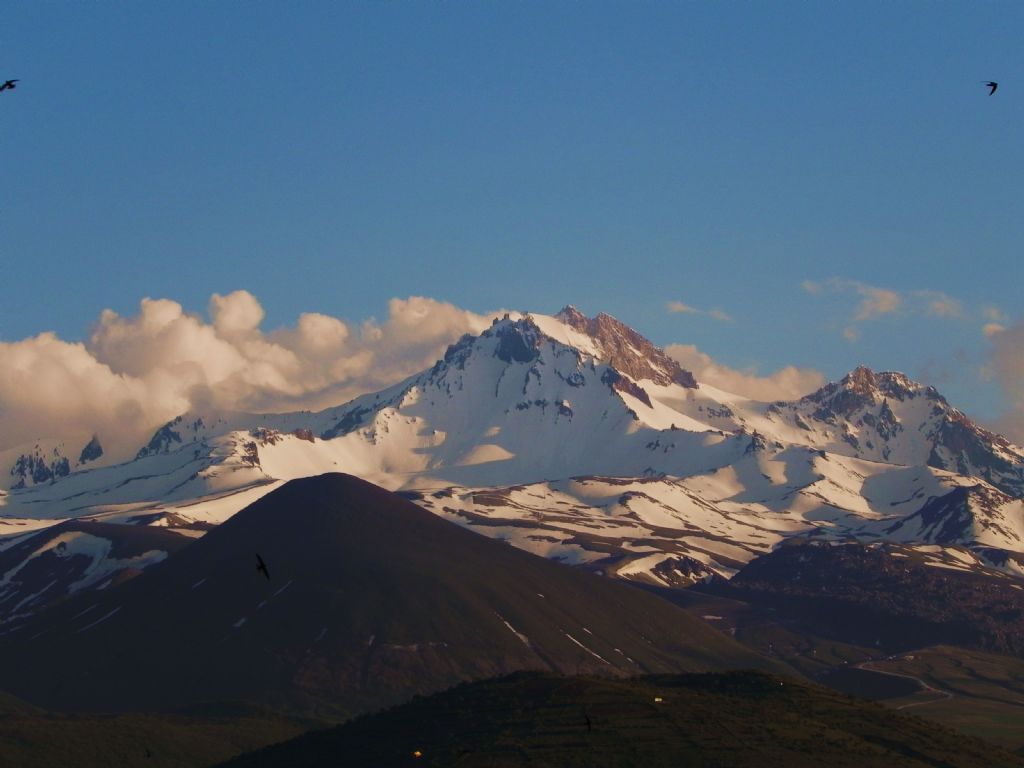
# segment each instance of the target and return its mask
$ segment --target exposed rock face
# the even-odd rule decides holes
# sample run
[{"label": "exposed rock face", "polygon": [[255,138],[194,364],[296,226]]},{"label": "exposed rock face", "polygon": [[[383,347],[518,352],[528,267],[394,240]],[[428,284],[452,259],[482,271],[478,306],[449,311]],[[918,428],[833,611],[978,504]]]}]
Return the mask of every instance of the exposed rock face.
[{"label": "exposed rock face", "polygon": [[650,398],[647,392],[628,377],[624,376],[613,368],[609,368],[602,376],[602,382],[608,385],[612,390],[626,393],[636,398],[649,407],[652,405]]},{"label": "exposed rock face", "polygon": [[358,406],[349,411],[330,428],[324,431],[321,435],[321,439],[326,440],[345,435],[362,426],[366,417],[372,413],[371,409],[366,407]]},{"label": "exposed rock face", "polygon": [[878,399],[890,397],[902,402],[923,395],[930,395],[941,400],[941,396],[932,388],[925,388],[897,372],[876,373],[864,366],[860,366],[838,382],[832,382],[813,393],[804,397],[801,402],[817,404],[818,408],[812,413],[815,419],[834,424],[837,417],[849,418],[858,411],[877,403]]},{"label": "exposed rock face", "polygon": [[749,445],[745,448],[744,453],[748,454],[766,451],[768,443],[764,436],[755,431],[751,435]]},{"label": "exposed rock face", "polygon": [[697,388],[697,383],[692,374],[682,368],[662,351],[641,335],[615,318],[605,313],[600,313],[592,319],[588,318],[570,304],[558,313],[556,317],[576,330],[593,338],[601,347],[603,360],[633,380],[649,379],[660,385],[675,383],[688,388]]},{"label": "exposed rock face", "polygon": [[[794,423],[804,429],[813,429],[814,422],[834,428],[836,436],[857,451],[874,451],[880,460],[906,464],[926,463],[930,466],[961,474],[983,478],[1005,492],[1017,497],[1024,495],[1024,455],[1006,439],[977,425],[950,404],[934,387],[922,385],[897,372],[875,372],[861,365],[838,382],[833,382],[794,403],[781,405],[790,411]],[[924,454],[910,447],[916,442],[924,447]]]},{"label": "exposed rock face", "polygon": [[944,495],[928,499],[917,512],[895,523],[883,531],[887,536],[895,538],[906,532],[915,538],[931,541],[941,544],[960,544],[987,538],[987,534],[999,536],[1006,540],[1016,542],[1018,549],[1024,549],[1024,542],[1018,532],[1015,521],[1020,515],[1020,501],[986,484],[979,483],[972,486],[960,486]]},{"label": "exposed rock face", "polygon": [[30,485],[54,482],[59,478],[70,474],[70,465],[68,459],[60,454],[58,450],[54,449],[51,456],[45,456],[37,445],[35,451],[29,454],[23,454],[16,459],[10,471],[12,477],[17,478],[11,487],[15,489],[25,488]]},{"label": "exposed rock face", "polygon": [[974,523],[974,518],[970,506],[971,491],[982,488],[978,485],[975,489],[960,487],[941,497],[930,499],[921,509],[908,519],[898,521],[885,531],[891,535],[916,522],[924,529],[930,532],[935,542],[945,544],[956,544],[967,540]]},{"label": "exposed rock face", "polygon": [[82,450],[79,459],[79,464],[84,464],[99,459],[103,454],[103,449],[97,435],[94,434],[88,444]]},{"label": "exposed rock face", "polygon": [[897,418],[888,403],[888,400],[883,400],[881,408],[877,416],[872,413],[866,413],[863,417],[863,422],[868,425],[875,428],[881,438],[887,440],[898,432],[903,430],[903,426]]},{"label": "exposed rock face", "polygon": [[699,582],[705,582],[713,578],[716,574],[704,563],[687,555],[679,555],[679,556],[667,558],[656,565],[652,570],[660,579],[663,583],[674,586],[689,586]]},{"label": "exposed rock face", "polygon": [[946,448],[947,458],[935,451],[928,461],[933,466],[969,475],[971,466],[981,470],[981,475],[998,486],[994,476],[1008,473],[1016,475],[1016,481],[1012,487],[1018,496],[1024,489],[1024,472],[1020,466],[1005,456],[1005,451],[1011,449],[1010,443],[1003,437],[977,426],[960,411],[950,406],[939,395],[942,420],[936,433],[937,445]]},{"label": "exposed rock face", "polygon": [[483,334],[484,338],[490,334],[496,335],[500,341],[494,353],[498,358],[507,363],[515,362],[524,363],[531,362],[537,359],[538,351],[542,337],[541,332],[532,321],[526,319],[506,324],[497,324]]},{"label": "exposed rock face", "polygon": [[143,458],[147,456],[163,453],[167,453],[173,444],[181,444],[182,441],[180,431],[173,429],[182,423],[183,417],[179,416],[156,431],[148,444],[139,450],[135,459]]}]

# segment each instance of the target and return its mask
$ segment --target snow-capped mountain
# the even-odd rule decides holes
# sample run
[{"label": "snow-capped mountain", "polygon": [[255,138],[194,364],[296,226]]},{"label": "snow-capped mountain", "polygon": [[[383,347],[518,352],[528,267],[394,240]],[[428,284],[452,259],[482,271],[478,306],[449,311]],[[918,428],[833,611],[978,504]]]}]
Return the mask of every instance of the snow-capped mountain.
[{"label": "snow-capped mountain", "polygon": [[979,567],[989,562],[1011,573],[1024,574],[1017,560],[1024,561],[1024,503],[984,484],[930,467],[900,467],[797,447],[774,451],[753,451],[730,466],[684,477],[579,477],[552,482],[479,489],[461,487],[406,493],[420,504],[446,518],[538,554],[609,573],[671,585],[687,584],[714,574],[728,576],[791,537],[858,538],[974,550]]},{"label": "snow-capped mountain", "polygon": [[72,517],[161,525],[194,533],[222,520],[289,479],[342,470],[404,493],[438,514],[538,553],[632,577],[677,584],[713,573],[726,575],[791,536],[889,538],[906,543],[982,548],[1009,564],[1024,545],[1024,450],[973,424],[935,391],[896,373],[875,373],[863,367],[795,402],[760,403],[704,385],[632,329],[607,315],[588,318],[569,306],[556,315],[505,316],[478,336],[464,336],[430,369],[388,388],[325,411],[280,414],[188,413],[161,427],[129,463],[81,470],[0,496],[0,536]]},{"label": "snow-capped mountain", "polygon": [[875,373],[864,367],[859,367],[840,381],[826,386],[794,403],[775,403],[767,415],[807,431],[806,442],[832,452],[903,465],[927,465],[964,475],[978,477],[1014,496],[1024,495],[1024,454],[1004,438],[976,425],[960,411],[954,408],[932,387],[925,387],[896,372]]},{"label": "snow-capped mountain", "polygon": [[[62,440],[42,440],[26,446],[20,446],[0,452],[0,466],[8,466],[9,470],[4,487],[19,489],[41,484],[53,483],[88,465],[99,466],[109,462],[103,462],[104,450],[98,436],[94,434],[88,438],[78,435]],[[75,450],[76,445],[84,446],[79,450]]]},{"label": "snow-capped mountain", "polygon": [[[725,433],[689,418],[656,399],[631,378],[601,359],[598,343],[554,318],[526,318],[500,320],[479,336],[462,338],[430,369],[392,387],[320,413],[262,414],[186,414],[161,427],[130,463],[73,474],[57,483],[9,494],[5,512],[60,517],[115,505],[178,502],[341,468],[393,488],[538,481],[581,474],[632,475],[683,474],[731,463],[749,447],[750,436]],[[694,390],[672,382],[656,387],[680,399]],[[678,367],[665,366],[650,374],[686,379]],[[640,350],[628,350],[636,366],[645,362]]]}]

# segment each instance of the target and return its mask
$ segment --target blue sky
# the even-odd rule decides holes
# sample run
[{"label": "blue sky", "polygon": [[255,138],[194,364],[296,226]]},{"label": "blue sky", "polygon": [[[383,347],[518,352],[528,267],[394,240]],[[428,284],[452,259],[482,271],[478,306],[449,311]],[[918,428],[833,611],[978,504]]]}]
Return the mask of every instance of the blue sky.
[{"label": "blue sky", "polygon": [[[971,414],[992,420],[1007,406],[997,382],[980,374],[991,352],[982,326],[1020,321],[1020,247],[1023,237],[1024,5],[1006,3],[647,3],[643,2],[145,3],[16,3],[6,3],[0,37],[0,78],[21,78],[18,89],[0,94],[0,339],[12,342],[50,329],[68,341],[84,338],[104,307],[131,316],[143,297],[168,297],[201,314],[212,294],[246,289],[263,304],[266,330],[293,323],[301,312],[319,312],[356,322],[386,315],[390,297],[427,296],[478,312],[504,307],[552,313],[570,301],[589,314],[607,310],[661,344],[693,344],[727,365],[768,372],[792,363],[837,377],[859,363],[925,378]],[[705,312],[668,312],[670,301]],[[981,81],[1002,83],[991,98]]]}]

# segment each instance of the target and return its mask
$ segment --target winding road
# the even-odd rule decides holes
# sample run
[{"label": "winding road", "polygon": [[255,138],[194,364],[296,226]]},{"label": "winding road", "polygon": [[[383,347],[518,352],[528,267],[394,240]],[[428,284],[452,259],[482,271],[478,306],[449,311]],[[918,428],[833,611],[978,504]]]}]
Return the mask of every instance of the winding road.
[{"label": "winding road", "polygon": [[941,690],[929,685],[925,681],[918,677],[902,673],[896,673],[876,668],[872,666],[875,662],[887,660],[891,657],[881,657],[856,664],[856,668],[865,670],[881,674],[909,679],[918,683],[921,687],[923,692],[939,694],[939,698],[931,700],[918,702],[913,702],[894,707],[899,710],[936,703],[951,699],[955,696],[950,692]]}]

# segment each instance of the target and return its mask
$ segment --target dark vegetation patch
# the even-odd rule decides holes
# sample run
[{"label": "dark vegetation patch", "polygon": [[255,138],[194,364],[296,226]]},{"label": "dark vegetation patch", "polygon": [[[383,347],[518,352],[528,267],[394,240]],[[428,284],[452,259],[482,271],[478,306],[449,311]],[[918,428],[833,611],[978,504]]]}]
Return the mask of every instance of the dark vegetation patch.
[{"label": "dark vegetation patch", "polygon": [[928,566],[919,558],[894,556],[885,548],[852,543],[840,545],[797,544],[780,548],[747,564],[731,581],[705,586],[701,589],[771,607],[787,618],[800,620],[817,633],[888,651],[898,651],[935,644],[947,644],[1024,657],[1024,590],[1018,589],[1019,581]]},{"label": "dark vegetation patch", "polygon": [[210,765],[247,751],[296,736],[322,723],[289,719],[265,712],[256,711],[201,715],[175,714],[75,715],[47,713],[0,693],[0,764],[7,766],[30,766],[34,768],[107,768],[116,767],[177,768]]},{"label": "dark vegetation patch", "polygon": [[500,679],[463,685],[332,729],[312,733],[231,761],[231,767],[352,765],[365,766],[612,766],[789,766],[1021,766],[1023,762],[1009,752],[927,722],[829,690],[762,673],[736,672],[704,675],[662,675],[623,680],[521,673]]}]

